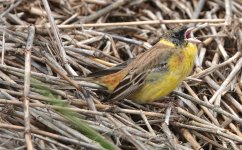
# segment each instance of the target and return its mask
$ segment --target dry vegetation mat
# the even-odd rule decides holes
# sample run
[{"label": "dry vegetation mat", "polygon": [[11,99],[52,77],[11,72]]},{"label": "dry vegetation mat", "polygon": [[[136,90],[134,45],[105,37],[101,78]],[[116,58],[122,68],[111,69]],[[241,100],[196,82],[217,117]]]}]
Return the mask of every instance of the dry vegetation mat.
[{"label": "dry vegetation mat", "polygon": [[[241,117],[242,109],[242,73],[241,69],[242,63],[241,53],[242,49],[242,0],[236,0],[131,0],[4,0],[0,0],[0,49],[1,53],[0,72],[0,149],[66,149],[70,150],[79,149],[158,149],[195,150],[230,149],[237,150],[242,149],[242,121]],[[101,101],[105,94],[99,91],[101,87],[84,80],[87,74],[112,67],[132,58],[145,51],[157,42],[164,32],[179,25],[187,25],[199,27],[194,35],[204,43],[198,45],[199,52],[194,70],[173,93],[156,102],[139,105],[127,99],[116,102],[105,102]]]}]

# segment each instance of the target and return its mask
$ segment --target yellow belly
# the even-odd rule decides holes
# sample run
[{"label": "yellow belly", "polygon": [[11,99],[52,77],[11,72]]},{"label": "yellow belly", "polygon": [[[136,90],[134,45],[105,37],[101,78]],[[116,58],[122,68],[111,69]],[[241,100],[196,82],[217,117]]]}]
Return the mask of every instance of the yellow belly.
[{"label": "yellow belly", "polygon": [[180,82],[176,76],[167,75],[162,77],[161,78],[155,82],[150,83],[148,82],[145,83],[144,86],[143,86],[131,96],[130,99],[139,103],[144,103],[151,102],[157,100],[166,95],[167,95],[175,89]]},{"label": "yellow belly", "polygon": [[[151,72],[147,77],[143,86],[128,98],[130,99],[137,102],[138,103],[144,103],[151,102],[157,100],[158,100],[162,97],[167,95],[173,91],[179,84],[191,71],[196,57],[196,53],[197,51],[196,46],[190,43],[189,43],[186,48],[183,49],[182,52],[177,55],[172,56],[168,61],[168,64],[169,68],[165,73],[163,72],[157,72],[153,73]],[[153,81],[147,80],[155,76],[155,80]]]}]

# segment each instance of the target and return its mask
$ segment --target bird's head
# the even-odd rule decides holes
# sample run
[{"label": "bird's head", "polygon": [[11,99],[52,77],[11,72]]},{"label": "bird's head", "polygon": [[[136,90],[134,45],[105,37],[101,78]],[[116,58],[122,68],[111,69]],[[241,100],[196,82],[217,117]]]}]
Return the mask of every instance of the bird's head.
[{"label": "bird's head", "polygon": [[179,28],[177,28],[175,29],[166,33],[165,32],[164,38],[169,41],[178,46],[185,46],[188,42],[195,43],[201,43],[201,41],[197,39],[193,36],[193,31],[195,28],[196,27],[191,27],[183,26]]}]

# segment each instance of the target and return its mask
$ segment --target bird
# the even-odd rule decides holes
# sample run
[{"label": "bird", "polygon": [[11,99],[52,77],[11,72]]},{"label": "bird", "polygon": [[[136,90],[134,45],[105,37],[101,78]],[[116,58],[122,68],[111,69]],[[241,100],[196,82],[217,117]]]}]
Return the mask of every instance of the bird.
[{"label": "bird", "polygon": [[179,84],[182,81],[190,74],[193,68],[197,53],[197,44],[202,42],[192,36],[193,31],[195,27],[182,26],[177,28],[170,30],[163,34],[159,41],[156,44],[146,51],[140,54],[135,58],[113,68],[114,69],[105,70],[98,72],[94,72],[89,75],[89,81],[97,84],[105,88],[108,93],[106,100],[114,101],[118,101],[126,98],[135,102],[141,104],[149,103],[154,101],[159,100],[163,97],[171,93]]}]

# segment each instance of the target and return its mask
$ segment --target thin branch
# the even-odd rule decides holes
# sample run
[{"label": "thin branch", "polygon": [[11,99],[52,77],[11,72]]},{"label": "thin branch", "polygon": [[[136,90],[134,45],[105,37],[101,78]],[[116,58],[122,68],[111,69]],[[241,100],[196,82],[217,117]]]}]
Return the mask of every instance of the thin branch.
[{"label": "thin branch", "polygon": [[[121,26],[131,26],[144,25],[169,24],[177,24],[181,23],[185,24],[190,23],[209,23],[209,26],[216,26],[216,24],[210,24],[213,23],[224,23],[225,19],[181,19],[177,20],[161,20],[143,21],[125,22],[106,23],[101,23],[95,24],[97,23],[81,24],[61,25],[57,25],[58,28],[63,29],[81,28],[86,27],[104,27]],[[14,26],[4,26],[7,28],[27,28],[27,26],[25,25],[18,25]],[[36,28],[49,28],[52,26],[48,25],[36,25]],[[239,18],[239,22],[242,23],[242,17],[240,20]],[[224,27],[224,24],[223,25]]]},{"label": "thin branch", "polygon": [[24,103],[24,113],[25,137],[27,148],[29,150],[33,150],[33,146],[31,138],[30,127],[30,115],[29,100],[29,96],[28,98],[30,91],[30,81],[31,75],[30,77],[31,65],[31,52],[34,39],[35,31],[35,30],[34,26],[30,26],[28,30],[28,36],[26,45],[25,58],[25,68],[24,85],[23,99]]}]

